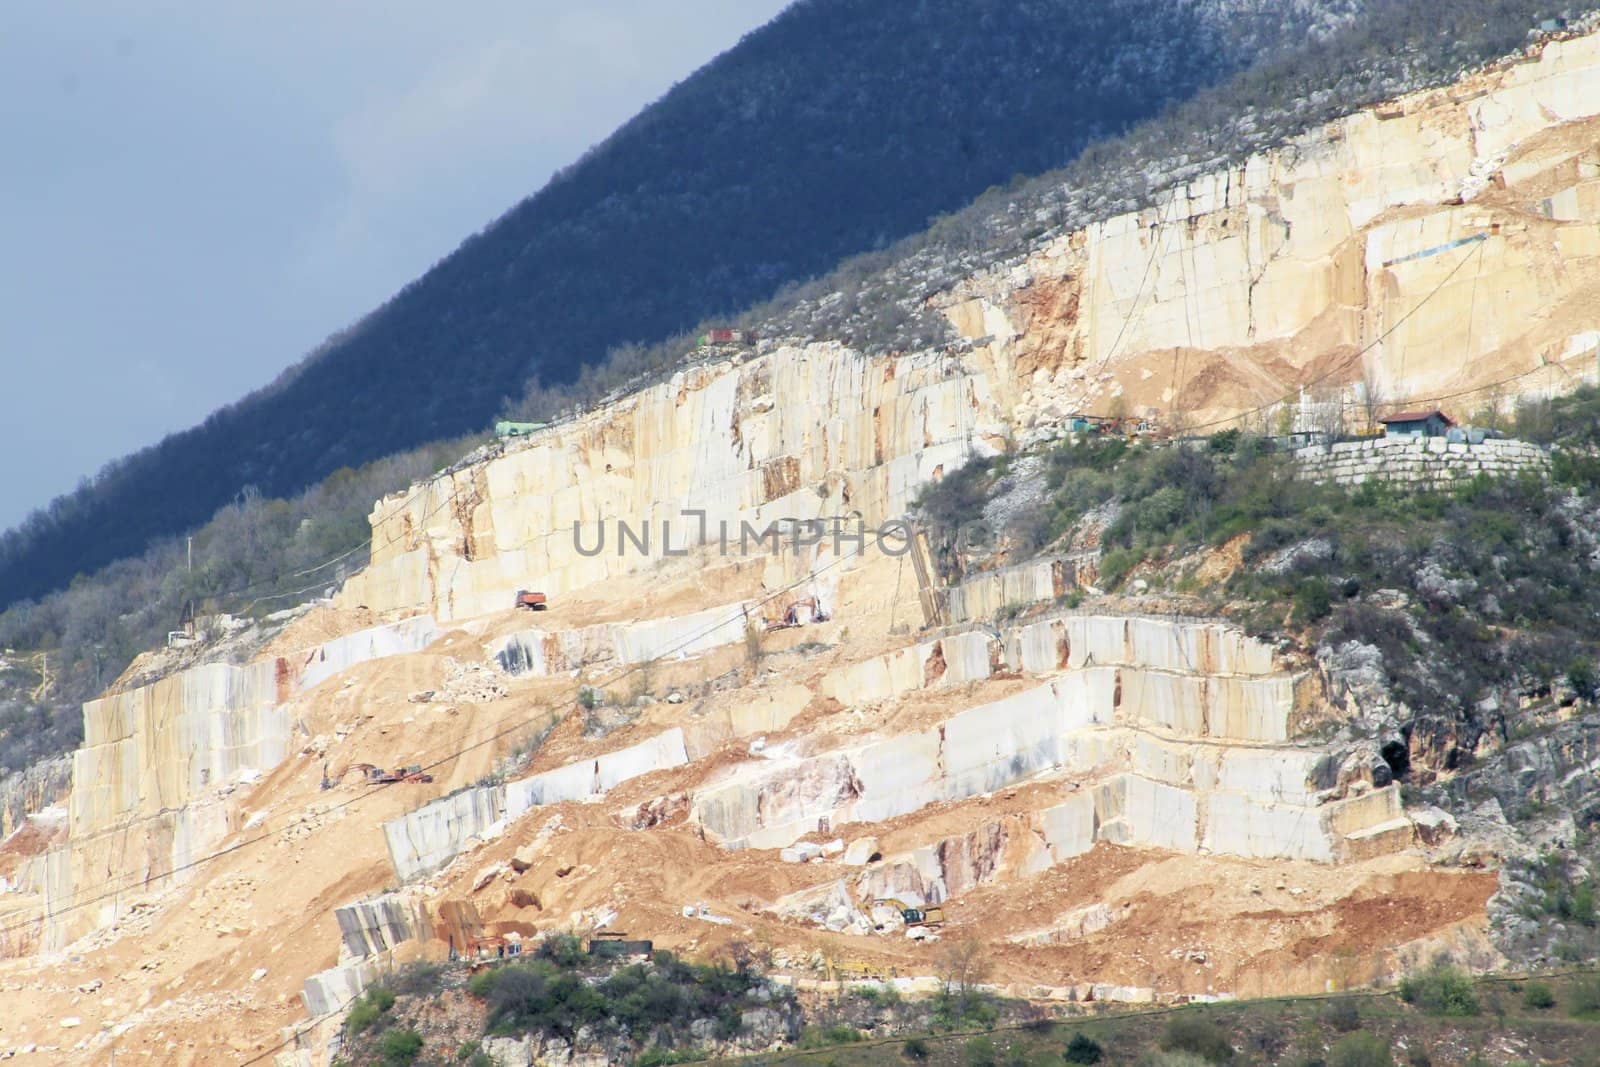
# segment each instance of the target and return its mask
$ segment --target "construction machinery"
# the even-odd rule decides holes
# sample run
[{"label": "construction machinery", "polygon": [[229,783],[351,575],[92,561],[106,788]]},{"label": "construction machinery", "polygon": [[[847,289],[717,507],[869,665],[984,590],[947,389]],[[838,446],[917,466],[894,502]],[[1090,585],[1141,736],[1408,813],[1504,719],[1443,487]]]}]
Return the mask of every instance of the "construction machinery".
[{"label": "construction machinery", "polygon": [[369,763],[352,763],[340,768],[330,776],[325,763],[321,786],[323,790],[334,788],[352,771],[359,771],[367,784],[377,785],[401,782],[430,783],[434,780],[432,775],[427,773],[417,764],[394,770],[385,770]]},{"label": "construction machinery", "polygon": [[829,616],[821,607],[815,597],[804,597],[796,600],[788,606],[780,620],[768,622],[764,628],[768,632],[793,628],[798,626],[828,621]]},{"label": "construction machinery", "polygon": [[894,908],[899,912],[907,927],[930,926],[938,926],[943,924],[945,920],[942,907],[936,906],[913,906],[895,898],[878,898],[873,901],[874,906],[886,906]]},{"label": "construction machinery", "polygon": [[856,959],[846,959],[829,954],[824,957],[823,963],[824,979],[829,982],[852,981],[886,981],[899,977],[898,967],[888,966]]},{"label": "construction machinery", "polygon": [[536,611],[548,610],[547,595],[541,592],[526,590],[517,590],[515,602],[515,608]]}]

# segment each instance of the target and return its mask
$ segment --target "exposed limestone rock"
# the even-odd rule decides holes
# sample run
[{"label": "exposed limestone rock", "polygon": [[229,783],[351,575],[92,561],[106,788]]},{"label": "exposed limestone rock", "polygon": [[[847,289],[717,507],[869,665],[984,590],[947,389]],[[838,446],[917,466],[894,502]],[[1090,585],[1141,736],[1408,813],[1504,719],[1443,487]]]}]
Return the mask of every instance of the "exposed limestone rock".
[{"label": "exposed limestone rock", "polygon": [[[703,542],[753,554],[771,551],[752,539],[781,521],[862,516],[872,525],[903,514],[917,488],[976,453],[993,454],[1003,446],[1005,421],[983,364],[940,352],[873,359],[829,343],[781,348],[744,362],[726,361],[692,367],[611,406],[533,435],[478,467],[446,475],[376,506],[372,566],[345,585],[340,602],[383,610],[409,607],[452,620],[502,609],[523,575],[539,574],[543,589],[554,596],[653,564],[663,553]],[[769,395],[782,402],[758,411],[757,398]],[[649,551],[636,542],[642,530],[651,542]],[[836,417],[818,422],[817,411],[835,411]],[[461,497],[470,507],[442,506]]]},{"label": "exposed limestone rock", "polygon": [[[1498,66],[1448,90],[1417,93],[1378,110],[1357,113],[1181,187],[1153,208],[1090,225],[960,284],[942,303],[956,329],[1017,374],[1000,396],[1016,409],[1024,436],[1056,436],[1069,413],[1106,412],[1117,396],[1131,413],[1183,411],[1186,421],[1203,425],[1282,398],[1309,381],[1336,390],[1366,378],[1390,401],[1494,388],[1502,395],[1570,388],[1564,378],[1593,379],[1600,342],[1585,314],[1600,252],[1600,155],[1595,154],[1592,121],[1600,111],[1600,39],[1591,36],[1547,44],[1535,59]],[[1328,360],[1380,336],[1383,343],[1330,377]]]},{"label": "exposed limestone rock", "polygon": [[752,615],[749,605],[731,604],[680,617],[647,620],[624,624],[605,624],[573,630],[528,629],[506,638],[494,654],[496,662],[509,675],[552,676],[580,667],[601,668],[634,666],[663,659],[686,659],[743,640]]},{"label": "exposed limestone rock", "polygon": [[497,832],[503,825],[505,799],[503,787],[486,786],[467,790],[423,806],[399,819],[385,823],[383,828],[392,862],[399,880],[404,883],[441,869],[472,842]]},{"label": "exposed limestone rock", "polygon": [[1075,568],[1069,560],[1039,560],[984,573],[968,578],[949,592],[950,619],[958,623],[995,618],[1004,610],[1063,597],[1078,586]]},{"label": "exposed limestone rock", "polygon": [[502,785],[479,786],[427,804],[401,818],[385,823],[383,828],[397,876],[403,884],[439,870],[474,843],[501,834],[509,820],[520,817],[534,807],[566,801],[595,799],[626,780],[688,763],[683,731],[675,728],[639,744]]},{"label": "exposed limestone rock", "polygon": [[114,921],[121,905],[116,900],[97,909],[74,908],[74,902],[100,896],[107,879],[147,887],[191,863],[229,830],[220,798],[237,785],[253,781],[288,755],[292,725],[286,701],[358,663],[420,650],[438,638],[433,618],[421,616],[347,635],[294,655],[261,660],[242,667],[219,663],[200,665],[150,684],[84,704],[85,738],[74,759],[68,843],[45,856],[44,898],[47,944],[59,946],[86,930]]},{"label": "exposed limestone rock", "polygon": [[[1588,37],[1333,127],[1185,186],[1149,211],[1103,221],[935,298],[969,341],[946,350],[870,358],[832,344],[768,344],[756,355],[712,362],[510,445],[375,505],[372,565],[348,584],[338,602],[419,617],[246,666],[205,665],[88,704],[68,812],[70,841],[19,871],[24,889],[40,889],[51,949],[92,927],[140,931],[159,918],[155,904],[105,892],[109,878],[153,896],[237,826],[227,796],[296,751],[330,753],[363,719],[354,708],[299,734],[286,703],[362,661],[421,649],[439,636],[435,623],[500,613],[531,574],[555,597],[641,571],[692,542],[771,556],[764,588],[805,587],[771,609],[755,602],[565,630],[535,625],[487,645],[506,675],[554,677],[584,666],[621,667],[727,647],[811,597],[825,614],[840,587],[829,567],[859,550],[821,542],[782,555],[749,536],[799,537],[809,520],[884,522],[902,516],[920,489],[977,455],[1060,434],[1065,415],[1123,404],[1182,415],[1191,430],[1276,402],[1310,382],[1348,389],[1364,377],[1388,396],[1470,394],[1507,378],[1505,395],[1560,388],[1593,375],[1600,347],[1591,319],[1600,272],[1600,38]],[[1439,806],[1404,811],[1391,778],[1416,751],[1474,750],[1429,722],[1402,736],[1377,651],[1354,643],[1318,653],[1328,685],[1231,627],[1202,620],[1064,613],[997,628],[1014,609],[1062,600],[1091,580],[1083,559],[1065,556],[969,577],[949,596],[947,623],[887,652],[893,621],[859,663],[835,655],[816,679],[765,671],[746,699],[708,713],[690,682],[612,748],[593,738],[538,775],[460,790],[383,826],[394,870],[404,883],[435,875],[477,845],[512,836],[438,881],[486,904],[601,927],[639,906],[592,891],[601,852],[561,859],[549,889],[524,875],[565,844],[512,822],[539,805],[596,800],[624,783],[640,782],[595,836],[678,831],[730,849],[788,849],[807,866],[781,869],[780,914],[840,931],[896,925],[872,899],[935,903],[1064,863],[1104,842],[1189,854],[1335,863],[1413,847],[1458,864],[1520,863],[1568,845],[1599,808],[1594,725],[1561,721],[1440,784]],[[340,1008],[426,930],[430,913],[406,890],[336,909],[347,962],[306,979],[302,997],[315,1016]],[[1419,483],[1540,468],[1544,458],[1504,444],[1466,449],[1370,444],[1302,458],[1307,467],[1350,482],[1378,473]],[[344,812],[299,795],[261,845],[265,857],[288,856]],[[1021,945],[1096,935],[1118,918],[1092,906],[1024,920]],[[502,1062],[586,1062],[584,1043],[492,1040],[483,1047]],[[458,666],[435,698],[492,701],[517,685],[482,665]],[[1334,703],[1362,725],[1365,742],[1333,748],[1306,730]],[[696,935],[720,935],[732,908],[760,904],[723,897],[687,905]],[[224,939],[248,935],[252,921],[202,900],[196,928]],[[1430,604],[1447,609],[1467,592],[1443,565],[1418,585]],[[794,1036],[793,1019],[746,1012],[753,1048]],[[1523,836],[1505,816],[1538,802],[1570,812]],[[1086,982],[1070,996],[1152,1000],[1149,989]],[[1510,915],[1531,899],[1509,875],[1495,914]],[[1022,490],[1000,493],[992,521],[1029,505]],[[827,724],[801,739],[784,733],[804,714]],[[1185,962],[1210,964],[1217,948],[1182,948]],[[912,816],[926,808],[938,817],[924,832]]]},{"label": "exposed limestone rock", "polygon": [[427,936],[426,912],[415,899],[401,894],[392,893],[336,908],[334,912],[345,947],[353,957],[360,958],[379,955],[392,950],[403,943]]},{"label": "exposed limestone rock", "polygon": [[72,759],[69,754],[37,762],[20,771],[0,775],[0,839],[7,837],[21,827],[29,813],[35,813],[67,801],[72,780]]},{"label": "exposed limestone rock", "polygon": [[842,862],[848,866],[866,866],[878,852],[878,838],[869,836],[853,840],[847,847],[842,857]]},{"label": "exposed limestone rock", "polygon": [[450,658],[447,663],[445,686],[435,696],[444,702],[481,703],[501,698],[508,693],[505,684],[491,669],[481,664],[462,663]]},{"label": "exposed limestone rock", "polygon": [[[1381,846],[1358,836],[1380,826],[1382,847],[1404,847],[1412,833],[1393,788],[1338,799],[1339,761],[1330,751],[1262,746],[1287,740],[1299,697],[1293,676],[1276,671],[1270,649],[1220,625],[1188,621],[1069,616],[1009,630],[1002,641],[1019,672],[1056,677],[1046,684],[960,714],[923,733],[876,739],[811,756],[746,763],[695,793],[690,818],[725,847],[782,848],[824,826],[891,819],[930,804],[957,801],[1041,775],[1071,774],[1101,778],[1098,786],[1038,815],[1033,836],[1046,842],[1051,857],[1021,861],[1033,870],[1087,850],[1096,840],[1255,857],[1287,856],[1330,863],[1351,847],[1369,851]],[[878,872],[880,896],[893,890],[932,902],[989,878],[983,861],[965,862],[960,857],[994,853],[994,837],[945,841],[925,856],[886,860]],[[880,660],[885,696],[907,692],[931,646],[908,649],[910,660]],[[1207,736],[1226,742],[1218,748],[1195,749],[1188,741]],[[1159,665],[1165,670],[1116,666],[1120,662]]]},{"label": "exposed limestone rock", "polygon": [[313,1017],[320,1017],[347,1006],[360,996],[364,989],[382,976],[383,970],[379,959],[369,958],[337,966],[306,978],[301,995],[307,1011]]}]

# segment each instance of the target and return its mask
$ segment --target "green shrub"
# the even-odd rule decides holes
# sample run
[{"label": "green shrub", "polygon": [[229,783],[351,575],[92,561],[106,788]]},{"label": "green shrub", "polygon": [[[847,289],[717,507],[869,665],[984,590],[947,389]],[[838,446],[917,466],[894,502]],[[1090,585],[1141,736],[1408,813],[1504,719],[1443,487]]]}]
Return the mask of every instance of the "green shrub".
[{"label": "green shrub", "polygon": [[1593,882],[1584,882],[1573,888],[1570,918],[1587,927],[1597,926],[1596,900]]},{"label": "green shrub", "polygon": [[911,1037],[904,1042],[901,1052],[904,1057],[916,1061],[923,1061],[929,1058],[930,1052],[929,1044],[922,1037]]},{"label": "green shrub", "polygon": [[1208,1019],[1192,1014],[1176,1016],[1167,1024],[1160,1041],[1160,1046],[1164,1051],[1192,1053],[1211,1063],[1226,1063],[1232,1060],[1235,1052],[1224,1031]]},{"label": "green shrub", "polygon": [[1114,549],[1104,554],[1099,567],[1099,584],[1104,588],[1113,589],[1120,585],[1127,576],[1142,560],[1141,553],[1128,549]]},{"label": "green shrub", "polygon": [[807,1028],[801,1036],[800,1045],[806,1048],[817,1048],[854,1043],[863,1040],[863,1033],[847,1025],[837,1024],[822,1028]]},{"label": "green shrub", "polygon": [[1600,691],[1600,678],[1598,678],[1594,664],[1590,659],[1579,657],[1570,661],[1566,674],[1567,680],[1577,694],[1585,700],[1594,700]]},{"label": "green shrub", "polygon": [[1340,1033],[1346,1033],[1356,1030],[1361,1024],[1360,1011],[1354,998],[1346,997],[1332,1001],[1324,1018],[1329,1026]]},{"label": "green shrub", "polygon": [[1406,977],[1400,985],[1400,993],[1403,1000],[1430,1014],[1457,1017],[1475,1016],[1480,1010],[1479,1001],[1471,979],[1456,968],[1439,963],[1419,975]]},{"label": "green shrub", "polygon": [[660,1046],[654,1046],[647,1050],[634,1061],[634,1067],[657,1067],[694,1062],[704,1058],[704,1053],[696,1049],[669,1050]]},{"label": "green shrub", "polygon": [[1566,999],[1568,1013],[1577,1017],[1591,1017],[1600,1015],[1600,976],[1588,976],[1575,981],[1568,987]]},{"label": "green shrub", "polygon": [[1526,986],[1523,996],[1523,1002],[1526,1007],[1537,1010],[1546,1010],[1556,1005],[1556,998],[1552,989],[1546,982],[1531,982]]},{"label": "green shrub", "polygon": [[499,972],[492,969],[486,969],[474,975],[469,979],[467,987],[470,994],[479,999],[487,999],[492,994]]},{"label": "green shrub", "polygon": [[1389,1044],[1369,1032],[1358,1030],[1347,1034],[1334,1044],[1327,1057],[1327,1067],[1395,1067]]},{"label": "green shrub", "polygon": [[997,1062],[996,1051],[993,1041],[985,1035],[969,1039],[964,1048],[964,1063],[969,1067],[996,1067]]},{"label": "green shrub", "polygon": [[1332,607],[1332,596],[1328,582],[1319,578],[1308,578],[1301,581],[1296,587],[1294,597],[1294,612],[1296,620],[1303,624],[1310,624],[1321,620],[1330,614]]},{"label": "green shrub", "polygon": [[388,988],[397,996],[431,997],[437,993],[444,968],[440,964],[423,961],[419,961],[405,966],[389,979]]},{"label": "green shrub", "polygon": [[407,1067],[415,1061],[423,1047],[423,1040],[415,1031],[394,1029],[385,1034],[379,1044],[379,1054],[384,1067]]},{"label": "green shrub", "polygon": [[538,958],[549,960],[562,968],[571,969],[583,962],[586,956],[581,939],[575,934],[565,931],[552,931],[544,936],[540,943],[537,953]]},{"label": "green shrub", "polygon": [[[690,964],[663,950],[650,963],[619,966],[603,979],[593,973],[572,935],[557,934],[547,938],[537,955],[483,972],[469,983],[469,991],[485,1003],[487,1032],[502,1034],[540,1032],[569,1040],[585,1026],[605,1036],[653,1035],[677,1057],[687,1045],[691,1020],[715,1019],[720,1037],[731,1038],[740,1031],[742,1009],[761,978],[748,968]],[[809,1030],[804,1040],[813,1046],[858,1040],[860,1035],[846,1026],[825,1031]],[[782,1001],[792,997],[780,990],[772,995]]]},{"label": "green shrub", "polygon": [[1140,1067],[1207,1067],[1212,1062],[1193,1052],[1170,1050],[1149,1052],[1138,1060]]},{"label": "green shrub", "polygon": [[358,999],[350,1011],[345,1024],[350,1034],[359,1034],[375,1025],[395,1004],[395,994],[383,986],[374,986]]},{"label": "green shrub", "polygon": [[1100,1044],[1081,1032],[1077,1032],[1067,1044],[1064,1054],[1065,1061],[1070,1064],[1081,1065],[1090,1065],[1099,1063],[1103,1057],[1103,1050]]},{"label": "green shrub", "polygon": [[997,461],[975,459],[920,490],[915,507],[935,525],[951,529],[981,517],[995,479]]},{"label": "green shrub", "polygon": [[1232,455],[1237,449],[1240,441],[1241,433],[1237,428],[1220,431],[1210,436],[1209,443],[1209,450],[1215,454],[1224,455]]},{"label": "green shrub", "polygon": [[1028,1050],[1021,1046],[1011,1046],[1006,1049],[1002,1062],[1003,1067],[1043,1067],[1047,1063],[1053,1064],[1056,1058],[1045,1053],[1037,1057],[1030,1055]]}]

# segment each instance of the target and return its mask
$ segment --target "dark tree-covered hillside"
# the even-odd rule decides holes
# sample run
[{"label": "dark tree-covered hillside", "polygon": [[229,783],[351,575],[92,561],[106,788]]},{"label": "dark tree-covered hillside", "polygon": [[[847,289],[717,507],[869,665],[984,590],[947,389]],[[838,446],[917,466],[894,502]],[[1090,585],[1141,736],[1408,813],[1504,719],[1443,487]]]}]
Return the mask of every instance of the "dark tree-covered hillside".
[{"label": "dark tree-covered hillside", "polygon": [[803,0],[701,70],[373,313],[265,388],[159,444],[109,466],[81,489],[52,503],[0,539],[0,605],[40,594],[202,522],[249,485],[269,497],[290,496],[334,470],[483,426],[530,375],[561,384],[623,342],[656,342],[709,317],[738,311],[853,254],[886,246],[998,182],[1060,166],[1091,144],[1225,79],[1264,53],[1339,29],[1360,9],[1361,0]]}]

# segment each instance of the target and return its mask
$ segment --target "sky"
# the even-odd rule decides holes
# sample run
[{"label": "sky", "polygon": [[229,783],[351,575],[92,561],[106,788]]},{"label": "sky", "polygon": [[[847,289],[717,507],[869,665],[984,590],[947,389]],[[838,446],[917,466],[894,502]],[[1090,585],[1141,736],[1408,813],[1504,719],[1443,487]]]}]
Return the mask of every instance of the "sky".
[{"label": "sky", "polygon": [[0,6],[0,443],[0,530],[118,456],[153,442],[254,389],[426,270],[699,66],[775,15],[789,0],[465,0],[274,0],[269,4],[102,0],[12,0]]}]

